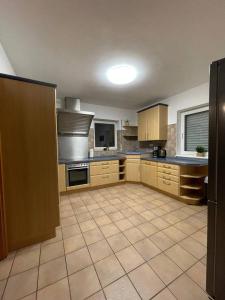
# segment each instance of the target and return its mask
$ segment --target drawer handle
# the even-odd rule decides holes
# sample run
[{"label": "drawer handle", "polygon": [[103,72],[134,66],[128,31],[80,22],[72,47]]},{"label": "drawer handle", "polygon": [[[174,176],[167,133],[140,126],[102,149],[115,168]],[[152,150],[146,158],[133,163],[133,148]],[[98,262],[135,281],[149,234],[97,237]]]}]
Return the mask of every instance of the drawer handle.
[{"label": "drawer handle", "polygon": [[109,174],[108,176],[103,176],[103,179],[105,179],[109,178]]},{"label": "drawer handle", "polygon": [[108,166],[104,166],[106,167],[102,167],[102,169],[108,169],[110,167]]},{"label": "drawer handle", "polygon": [[170,180],[170,177],[163,176],[163,179]]},{"label": "drawer handle", "polygon": [[167,171],[164,172],[167,174],[171,174],[171,172]]},{"label": "drawer handle", "polygon": [[169,182],[165,182],[167,181],[163,180],[163,183],[167,185],[171,185],[171,183]]},{"label": "drawer handle", "polygon": [[109,165],[109,163],[107,161],[106,163],[102,163],[102,165]]}]

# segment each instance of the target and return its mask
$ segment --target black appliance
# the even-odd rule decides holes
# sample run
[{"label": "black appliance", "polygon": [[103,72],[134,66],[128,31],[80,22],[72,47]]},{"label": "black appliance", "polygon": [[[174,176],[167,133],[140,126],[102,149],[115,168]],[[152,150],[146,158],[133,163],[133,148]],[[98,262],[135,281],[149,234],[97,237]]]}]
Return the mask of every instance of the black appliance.
[{"label": "black appliance", "polygon": [[81,185],[90,183],[89,182],[89,164],[87,163],[75,163],[77,164],[73,164],[67,165],[67,185],[68,187],[73,186]]},{"label": "black appliance", "polygon": [[164,149],[159,149],[158,152],[158,158],[166,158],[166,150]]},{"label": "black appliance", "polygon": [[210,72],[210,89],[209,112],[209,156],[208,189],[208,236],[207,259],[207,272],[206,289],[209,295],[212,299],[221,300],[225,299],[225,59],[224,59],[211,63]]},{"label": "black appliance", "polygon": [[153,156],[153,158],[157,158],[158,156],[158,146],[154,146],[152,154]]}]

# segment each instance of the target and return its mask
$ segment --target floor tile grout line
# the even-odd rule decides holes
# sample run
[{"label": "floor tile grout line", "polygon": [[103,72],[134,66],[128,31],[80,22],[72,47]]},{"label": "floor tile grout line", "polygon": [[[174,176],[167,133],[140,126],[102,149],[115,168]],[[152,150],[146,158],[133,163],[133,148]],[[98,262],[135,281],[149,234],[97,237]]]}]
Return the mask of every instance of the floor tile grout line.
[{"label": "floor tile grout line", "polygon": [[[79,228],[80,228],[81,232],[83,238],[88,252],[91,260],[92,262],[93,267],[94,269],[99,282],[101,289],[103,292],[105,298],[106,300],[106,298],[101,282],[96,269],[95,265],[93,260],[88,246],[84,237],[83,233],[81,229],[80,224],[78,224]],[[96,292],[91,295],[90,295],[84,299],[88,299],[86,298],[90,297],[95,294],[99,292],[100,291],[96,291]],[[78,270],[77,272],[79,272]]]},{"label": "floor tile grout line", "polygon": [[62,239],[63,243],[64,255],[65,264],[67,275],[67,277],[66,275],[69,291],[70,299],[72,299],[71,288],[70,289],[69,276],[68,269],[67,265],[66,254],[64,241],[63,236],[63,232],[62,234]]},{"label": "floor tile grout line", "polygon": [[38,290],[39,278],[40,272],[41,258],[42,248],[40,244],[39,260],[38,268],[37,283],[35,294],[35,299],[37,300],[38,294]]},{"label": "floor tile grout line", "polygon": [[12,264],[10,268],[9,274],[8,275],[6,279],[5,277],[6,281],[5,285],[2,295],[2,300],[4,297],[5,293],[8,283],[10,276],[10,274],[12,270],[15,259],[17,252],[17,250],[16,250],[14,255]]}]

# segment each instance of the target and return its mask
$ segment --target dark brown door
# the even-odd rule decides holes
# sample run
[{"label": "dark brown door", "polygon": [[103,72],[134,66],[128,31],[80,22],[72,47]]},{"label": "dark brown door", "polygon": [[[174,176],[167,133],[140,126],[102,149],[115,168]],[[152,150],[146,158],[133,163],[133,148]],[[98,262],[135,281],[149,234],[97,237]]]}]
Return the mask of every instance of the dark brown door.
[{"label": "dark brown door", "polygon": [[3,182],[2,169],[2,165],[1,146],[1,134],[0,137],[0,260],[6,257],[7,255],[7,245],[6,228],[6,224],[5,211],[5,207],[3,195]]}]

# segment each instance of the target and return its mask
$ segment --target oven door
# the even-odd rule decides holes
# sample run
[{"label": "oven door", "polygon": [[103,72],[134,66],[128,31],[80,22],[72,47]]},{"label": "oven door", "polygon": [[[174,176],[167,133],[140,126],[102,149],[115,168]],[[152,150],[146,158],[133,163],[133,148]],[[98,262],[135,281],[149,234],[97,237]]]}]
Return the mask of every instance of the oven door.
[{"label": "oven door", "polygon": [[89,171],[88,167],[77,167],[69,169],[68,167],[67,172],[67,186],[75,186],[79,185],[88,184],[89,180],[88,181],[89,175]]}]

